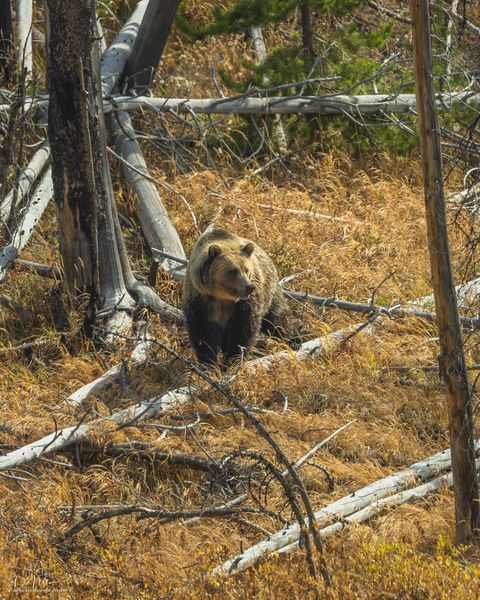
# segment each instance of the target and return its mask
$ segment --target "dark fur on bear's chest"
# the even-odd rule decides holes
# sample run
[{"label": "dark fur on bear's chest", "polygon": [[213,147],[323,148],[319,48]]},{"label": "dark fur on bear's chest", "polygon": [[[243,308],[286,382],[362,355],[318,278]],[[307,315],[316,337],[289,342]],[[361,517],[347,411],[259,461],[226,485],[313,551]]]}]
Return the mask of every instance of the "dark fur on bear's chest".
[{"label": "dark fur on bear's chest", "polygon": [[260,329],[258,321],[254,316],[254,303],[250,300],[241,300],[237,302],[217,299],[209,296],[198,295],[195,302],[188,304],[185,309],[189,330],[190,339],[201,363],[213,364],[217,363],[217,355],[220,350],[224,353],[226,361],[241,354],[241,348],[248,349],[255,341]]}]

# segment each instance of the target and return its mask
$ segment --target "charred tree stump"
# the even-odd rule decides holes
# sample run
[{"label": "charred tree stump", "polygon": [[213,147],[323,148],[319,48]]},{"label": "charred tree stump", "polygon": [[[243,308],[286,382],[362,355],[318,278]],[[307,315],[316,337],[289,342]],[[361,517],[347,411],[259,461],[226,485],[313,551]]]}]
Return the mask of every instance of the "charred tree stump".
[{"label": "charred tree stump", "polygon": [[411,9],[414,49],[417,102],[420,126],[420,134],[424,179],[427,231],[434,293],[441,350],[440,367],[447,391],[447,397],[456,519],[456,543],[467,543],[478,537],[479,517],[478,491],[473,438],[472,407],[451,264],[446,220],[441,149],[433,83],[433,74],[430,29],[429,1],[411,0]]},{"label": "charred tree stump", "polygon": [[48,115],[48,133],[52,155],[52,173],[59,229],[60,249],[68,288],[74,294],[86,292],[90,295],[91,303],[96,301],[98,294],[98,251],[97,247],[98,203],[94,167],[92,129],[97,126],[94,103],[87,104],[87,96],[91,99],[96,98],[91,68],[91,55],[94,50],[94,0],[82,0],[66,3],[59,0],[48,0],[48,4],[51,27],[51,36],[49,44],[49,89],[50,99]]}]

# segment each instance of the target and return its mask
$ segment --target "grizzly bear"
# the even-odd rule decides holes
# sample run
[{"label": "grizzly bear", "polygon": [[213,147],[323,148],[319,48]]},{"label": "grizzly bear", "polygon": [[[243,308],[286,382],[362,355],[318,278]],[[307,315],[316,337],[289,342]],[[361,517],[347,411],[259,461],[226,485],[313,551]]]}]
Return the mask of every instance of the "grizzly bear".
[{"label": "grizzly bear", "polygon": [[218,354],[222,350],[227,365],[235,358],[254,345],[261,330],[285,338],[288,325],[288,308],[281,289],[278,284],[278,276],[273,262],[259,246],[250,240],[242,238],[224,229],[216,228],[205,233],[200,237],[192,251],[187,267],[183,291],[183,305],[190,341],[199,361],[206,366],[215,367],[218,363]]}]

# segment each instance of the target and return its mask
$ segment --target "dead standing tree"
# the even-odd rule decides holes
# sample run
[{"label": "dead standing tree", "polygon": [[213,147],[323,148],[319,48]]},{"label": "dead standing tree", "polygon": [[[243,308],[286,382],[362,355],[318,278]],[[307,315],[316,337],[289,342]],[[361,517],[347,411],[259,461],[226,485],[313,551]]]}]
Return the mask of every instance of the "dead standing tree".
[{"label": "dead standing tree", "polygon": [[10,66],[10,56],[12,49],[12,20],[10,0],[0,0],[0,81],[2,86],[9,81],[11,69]]},{"label": "dead standing tree", "polygon": [[441,148],[435,101],[430,30],[429,2],[424,0],[411,0],[411,8],[416,78],[416,87],[424,179],[427,229],[431,268],[441,350],[440,367],[447,391],[447,396],[456,518],[456,543],[468,543],[478,536],[479,518],[478,492],[473,437],[472,407],[451,264],[446,219]]},{"label": "dead standing tree", "polygon": [[[51,32],[49,76],[50,81],[49,136],[52,146],[53,169],[61,238],[61,251],[69,287],[73,293],[86,291],[90,297],[90,317],[86,322],[93,323],[93,307],[95,302],[110,317],[107,328],[118,332],[127,330],[131,323],[127,313],[137,303],[170,316],[167,305],[147,286],[137,281],[131,271],[116,211],[106,149],[106,134],[101,104],[103,95],[111,93],[122,72],[148,5],[145,0],[138,5],[137,9],[111,46],[104,54],[102,61],[103,85],[100,81],[99,49],[94,0],[67,7],[57,0],[49,0]],[[178,240],[179,251],[184,249]]]},{"label": "dead standing tree", "polygon": [[99,79],[95,81],[94,54],[99,52],[97,44],[94,40],[94,0],[80,0],[74,3],[65,3],[60,0],[48,0],[51,31],[49,50],[49,91],[50,95],[48,132],[52,154],[52,172],[59,228],[60,250],[64,266],[66,283],[71,293],[85,292],[89,294],[89,315],[90,327],[93,322],[95,304],[99,296],[98,255],[97,241],[99,196],[106,184],[101,183],[98,163],[93,157],[93,148],[96,155],[106,150],[100,146],[99,111],[95,101]]}]

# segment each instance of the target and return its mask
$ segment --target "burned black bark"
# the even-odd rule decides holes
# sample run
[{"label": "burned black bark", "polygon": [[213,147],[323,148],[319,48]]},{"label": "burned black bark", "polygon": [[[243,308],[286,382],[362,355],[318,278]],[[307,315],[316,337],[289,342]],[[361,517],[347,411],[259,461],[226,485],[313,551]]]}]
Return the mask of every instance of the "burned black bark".
[{"label": "burned black bark", "polygon": [[142,93],[151,87],[153,78],[170,32],[177,9],[180,0],[151,0],[148,5],[132,50],[121,79],[119,89],[126,92],[132,90],[137,94]]},{"label": "burned black bark", "polygon": [[51,31],[49,46],[49,87],[50,99],[48,115],[48,134],[52,152],[52,174],[59,229],[60,247],[67,285],[71,293],[89,293],[91,312],[98,295],[98,255],[97,248],[98,202],[96,174],[92,148],[96,148],[96,153],[100,151],[97,134],[96,139],[92,134],[98,126],[98,112],[95,108],[96,91],[92,69],[92,53],[100,52],[95,39],[94,0],[82,0],[66,3],[59,0],[48,0]]},{"label": "burned black bark", "polygon": [[0,85],[3,86],[10,81],[11,75],[10,60],[13,46],[12,45],[12,26],[11,5],[10,0],[0,0]]}]

